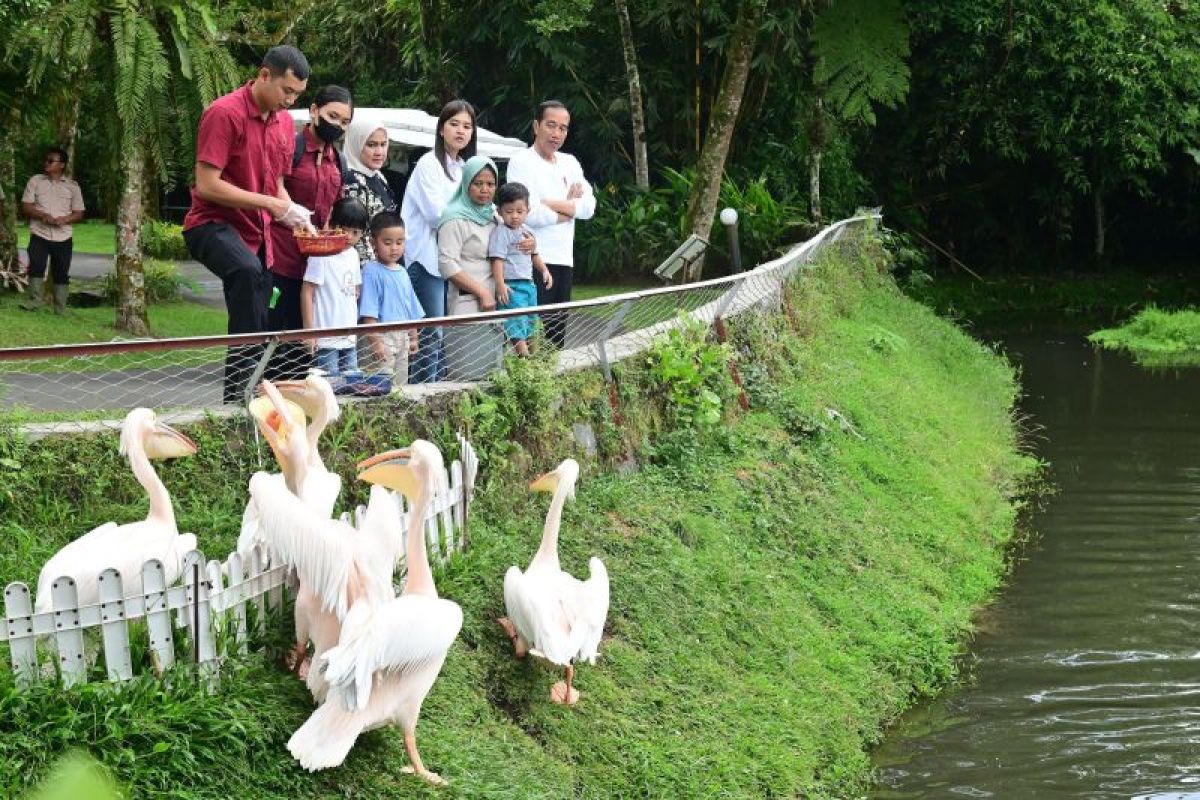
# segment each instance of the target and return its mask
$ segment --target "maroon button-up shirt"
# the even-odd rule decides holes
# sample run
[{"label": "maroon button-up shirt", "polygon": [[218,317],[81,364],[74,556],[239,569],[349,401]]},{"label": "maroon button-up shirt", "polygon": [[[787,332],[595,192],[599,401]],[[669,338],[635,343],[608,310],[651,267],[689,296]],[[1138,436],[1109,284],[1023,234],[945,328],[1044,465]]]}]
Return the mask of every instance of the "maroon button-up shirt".
[{"label": "maroon button-up shirt", "polygon": [[[277,193],[279,178],[290,174],[293,145],[293,122],[291,114],[272,112],[264,119],[251,94],[252,82],[214,101],[202,114],[197,137],[197,160],[220,169],[222,179],[244,190],[272,196]],[[185,230],[210,222],[223,222],[232,226],[253,254],[266,244],[266,264],[272,264],[272,247],[269,231],[272,217],[264,210],[231,208],[202,199],[193,187],[191,208],[183,221]]]},{"label": "maroon button-up shirt", "polygon": [[[342,176],[337,155],[333,146],[320,140],[309,126],[303,130],[305,149],[299,162],[285,180],[285,187],[293,201],[314,212],[313,224],[321,228],[327,225],[332,206],[341,194]],[[300,253],[292,229],[273,221],[270,230],[274,258],[270,268],[273,273],[299,280],[303,278],[308,259]],[[294,153],[295,141],[293,136],[292,144]]]}]

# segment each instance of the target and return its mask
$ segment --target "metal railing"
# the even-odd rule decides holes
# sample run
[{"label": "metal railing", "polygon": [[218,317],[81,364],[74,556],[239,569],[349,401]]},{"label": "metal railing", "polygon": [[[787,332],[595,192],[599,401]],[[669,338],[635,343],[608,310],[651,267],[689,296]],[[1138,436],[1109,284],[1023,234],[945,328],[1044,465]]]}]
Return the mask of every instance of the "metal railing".
[{"label": "metal railing", "polygon": [[[343,382],[338,392],[362,395],[396,393],[415,400],[485,379],[511,349],[514,320],[534,313],[546,338],[533,340],[549,348],[558,337],[558,369],[566,372],[598,366],[608,378],[610,365],[643,351],[685,314],[708,324],[778,300],[782,286],[821,249],[851,230],[874,223],[880,216],[873,213],[836,222],[780,257],[749,271],[711,280],[528,309],[487,312],[409,322],[277,333],[0,349],[0,421],[21,422],[32,435],[117,426],[127,410],[139,406],[153,407],[165,421],[186,421],[204,413],[221,415],[242,414],[257,377],[300,377],[310,365],[309,343],[332,337],[353,337],[361,371]],[[388,376],[388,365],[379,362],[377,336],[414,335],[421,329],[440,332],[445,372],[434,383],[405,383],[398,371]],[[232,360],[236,381],[232,393],[228,376]]]}]

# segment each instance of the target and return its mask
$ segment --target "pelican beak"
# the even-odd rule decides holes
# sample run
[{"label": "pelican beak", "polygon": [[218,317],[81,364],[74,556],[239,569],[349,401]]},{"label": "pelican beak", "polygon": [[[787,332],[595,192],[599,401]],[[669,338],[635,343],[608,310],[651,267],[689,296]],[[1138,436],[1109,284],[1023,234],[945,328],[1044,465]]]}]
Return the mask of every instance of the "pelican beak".
[{"label": "pelican beak", "polygon": [[185,435],[164,423],[156,422],[150,434],[147,438],[144,449],[147,457],[151,459],[165,459],[183,457],[194,455],[198,449],[196,443]]},{"label": "pelican beak", "polygon": [[379,454],[358,464],[358,479],[369,483],[383,486],[390,489],[402,492],[411,502],[415,502],[422,486],[413,466],[412,453],[410,447]]},{"label": "pelican beak", "polygon": [[554,492],[559,482],[559,475],[556,469],[540,476],[529,485],[530,491],[539,492]]},{"label": "pelican beak", "polygon": [[289,460],[277,444],[282,444],[298,432],[303,435],[306,425],[306,418],[303,409],[295,403],[285,399],[270,381],[264,380],[260,385],[259,390],[262,394],[250,402],[249,409],[271,447],[281,467],[286,469]]},{"label": "pelican beak", "polygon": [[[316,408],[319,398],[313,397],[314,393],[309,385],[305,381],[297,380],[276,381],[272,384],[285,399],[299,406],[309,418],[315,417]],[[266,391],[261,382],[258,388],[259,395],[263,395]]]}]

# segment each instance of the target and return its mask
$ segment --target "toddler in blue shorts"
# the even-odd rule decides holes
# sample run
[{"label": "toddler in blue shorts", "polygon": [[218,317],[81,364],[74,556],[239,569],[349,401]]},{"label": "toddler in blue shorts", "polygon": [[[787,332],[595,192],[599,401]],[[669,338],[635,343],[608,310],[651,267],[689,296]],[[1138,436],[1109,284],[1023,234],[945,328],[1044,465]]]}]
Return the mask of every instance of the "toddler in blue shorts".
[{"label": "toddler in blue shorts", "polygon": [[[553,281],[544,261],[537,253],[527,254],[520,251],[517,245],[527,236],[532,237],[533,233],[524,223],[529,211],[529,191],[522,183],[511,182],[501,186],[495,201],[503,224],[496,226],[489,239],[488,255],[496,288],[497,309],[530,308],[537,306],[537,291],[532,279],[535,267],[546,289],[551,288]],[[519,356],[526,357],[530,354],[529,342],[534,330],[534,315],[523,315],[503,320],[504,331]]]}]

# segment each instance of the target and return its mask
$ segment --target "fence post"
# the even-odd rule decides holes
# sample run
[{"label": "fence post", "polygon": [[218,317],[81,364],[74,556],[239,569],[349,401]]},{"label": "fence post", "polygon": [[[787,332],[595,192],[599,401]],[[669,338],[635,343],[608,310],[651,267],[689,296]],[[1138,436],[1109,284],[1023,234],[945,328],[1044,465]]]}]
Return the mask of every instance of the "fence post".
[{"label": "fence post", "polygon": [[108,568],[98,575],[98,595],[101,606],[101,624],[108,681],[126,680],[132,677],[132,666],[122,576],[116,569]]},{"label": "fence post", "polygon": [[174,665],[175,659],[173,632],[167,600],[168,599],[164,568],[159,560],[155,559],[145,563],[142,570],[145,613],[151,651],[150,656],[157,675]]},{"label": "fence post", "polygon": [[277,337],[272,337],[268,341],[264,350],[263,354],[247,382],[244,392],[244,399],[243,406],[248,406],[254,395],[255,389],[259,383],[266,369],[267,364],[279,346],[279,341]]},{"label": "fence post", "polygon": [[597,343],[598,353],[603,373],[606,381],[612,381],[611,367],[607,356],[606,343],[620,326],[631,309],[634,301],[630,299],[623,302],[603,329]]},{"label": "fence post", "polygon": [[84,657],[84,647],[82,631],[79,627],[78,595],[74,578],[63,576],[54,581],[51,588],[51,594],[54,611],[55,634],[63,685],[69,687],[86,680],[87,669]]},{"label": "fence post", "polygon": [[8,639],[13,670],[19,685],[27,685],[37,676],[38,666],[32,617],[33,609],[29,589],[24,583],[11,583],[5,589],[5,614],[7,619]]}]

